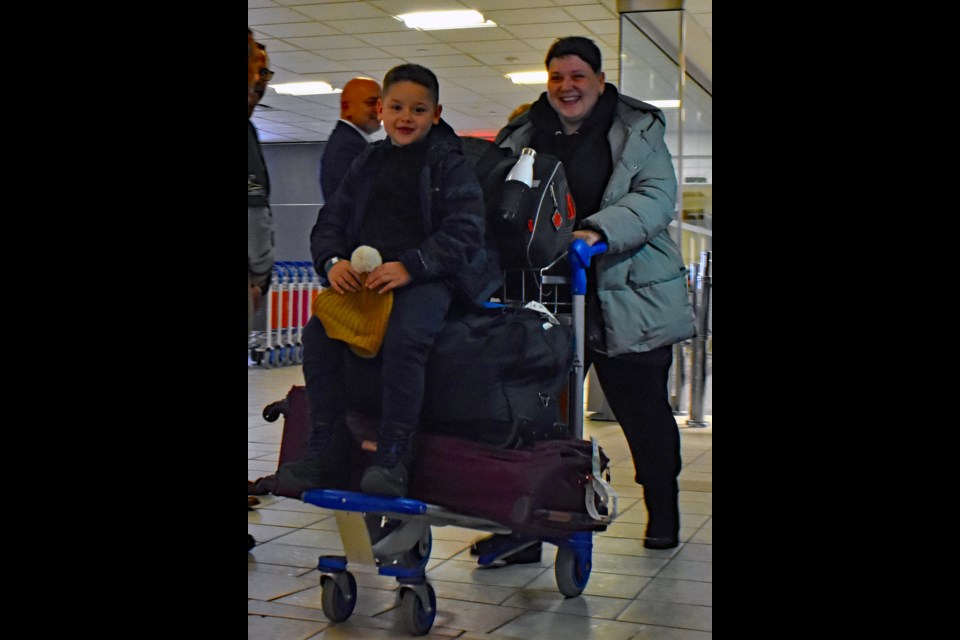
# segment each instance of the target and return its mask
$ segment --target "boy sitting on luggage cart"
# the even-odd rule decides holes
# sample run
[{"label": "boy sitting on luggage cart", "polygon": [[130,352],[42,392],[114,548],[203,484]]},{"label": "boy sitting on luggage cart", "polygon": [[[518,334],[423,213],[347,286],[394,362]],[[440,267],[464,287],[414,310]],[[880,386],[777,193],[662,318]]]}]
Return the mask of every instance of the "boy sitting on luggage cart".
[{"label": "boy sitting on luggage cart", "polygon": [[[480,305],[502,284],[497,256],[485,244],[486,227],[482,191],[472,167],[466,162],[458,136],[442,118],[436,74],[421,65],[405,64],[391,69],[384,78],[380,111],[388,138],[376,143],[354,161],[336,193],[322,207],[311,233],[311,255],[324,284],[340,295],[350,295],[365,287],[394,297],[381,348],[383,389],[382,410],[375,459],[362,476],[360,488],[364,493],[405,498],[423,400],[426,361],[433,343],[457,297],[471,305]],[[343,476],[342,447],[346,432],[341,419],[345,410],[344,357],[347,343],[330,338],[319,319],[313,316],[303,331],[303,368],[311,415],[311,432],[305,459],[280,467],[277,480],[286,486],[307,488],[342,486],[346,478],[333,479],[332,469]],[[362,279],[349,260],[354,249],[362,244],[378,249],[384,262]]]}]

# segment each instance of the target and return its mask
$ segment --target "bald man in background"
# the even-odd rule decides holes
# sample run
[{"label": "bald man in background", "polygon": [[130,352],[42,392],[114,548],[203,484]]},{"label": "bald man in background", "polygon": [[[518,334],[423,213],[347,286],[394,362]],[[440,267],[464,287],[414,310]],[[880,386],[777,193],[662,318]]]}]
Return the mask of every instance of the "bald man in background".
[{"label": "bald man in background", "polygon": [[381,94],[381,87],[374,79],[359,77],[350,80],[342,90],[340,119],[327,142],[320,163],[320,183],[325,202],[329,200],[345,175],[351,163],[373,140],[371,136],[381,128],[377,107]]}]

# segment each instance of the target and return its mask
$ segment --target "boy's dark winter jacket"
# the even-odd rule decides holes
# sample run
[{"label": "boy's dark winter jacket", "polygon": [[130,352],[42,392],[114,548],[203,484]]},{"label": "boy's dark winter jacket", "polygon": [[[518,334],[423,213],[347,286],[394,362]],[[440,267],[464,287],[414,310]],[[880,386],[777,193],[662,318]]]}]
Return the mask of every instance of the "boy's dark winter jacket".
[{"label": "boy's dark winter jacket", "polygon": [[[400,259],[415,283],[429,280],[448,279],[465,300],[475,305],[487,300],[502,282],[497,251],[487,240],[485,212],[482,190],[473,169],[464,157],[459,139],[451,127],[441,119],[431,130],[425,142],[428,146],[425,164],[418,185],[409,185],[419,190],[426,239],[417,247],[404,252]],[[388,145],[393,143],[387,138],[373,144],[353,163],[337,191],[321,208],[311,234],[310,246],[314,265],[324,286],[329,286],[323,267],[327,260],[335,256],[348,259],[357,245],[366,205]]]}]

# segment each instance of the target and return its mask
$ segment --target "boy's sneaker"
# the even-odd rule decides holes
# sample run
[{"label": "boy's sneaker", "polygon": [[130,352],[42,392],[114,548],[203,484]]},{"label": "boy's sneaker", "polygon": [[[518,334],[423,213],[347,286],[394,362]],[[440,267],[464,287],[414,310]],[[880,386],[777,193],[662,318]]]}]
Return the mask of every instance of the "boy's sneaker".
[{"label": "boy's sneaker", "polygon": [[394,467],[388,468],[373,465],[366,469],[361,479],[360,488],[363,493],[392,497],[406,497],[408,486],[408,472],[403,463],[399,461]]},{"label": "boy's sneaker", "polygon": [[360,488],[363,493],[392,497],[406,497],[408,489],[409,470],[413,460],[413,438],[412,434],[401,432],[392,436],[382,433],[378,438],[377,451],[374,463],[366,469],[361,479]]}]

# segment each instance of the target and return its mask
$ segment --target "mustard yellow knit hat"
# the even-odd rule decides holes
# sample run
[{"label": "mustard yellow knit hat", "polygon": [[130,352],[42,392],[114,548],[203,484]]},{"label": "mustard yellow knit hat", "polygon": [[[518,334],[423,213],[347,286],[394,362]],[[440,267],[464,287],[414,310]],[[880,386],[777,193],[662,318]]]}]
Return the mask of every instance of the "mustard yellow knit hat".
[{"label": "mustard yellow knit hat", "polygon": [[[363,286],[359,291],[340,294],[331,289],[323,289],[313,302],[313,313],[321,321],[327,334],[331,338],[340,340],[348,344],[353,352],[362,357],[369,358],[375,357],[379,350],[383,340],[393,303],[393,290],[382,294]],[[367,274],[363,274],[360,279],[365,282]]]},{"label": "mustard yellow knit hat", "polygon": [[[346,343],[356,355],[366,358],[375,357],[380,349],[392,309],[393,297],[393,290],[382,294],[362,286],[359,291],[340,294],[332,289],[322,289],[314,300],[312,308],[313,314],[321,321],[328,336]],[[356,251],[351,261],[357,270],[372,269],[372,267],[358,263],[359,256]],[[360,273],[361,284],[365,284],[369,273]],[[376,253],[374,267],[379,263],[379,253]],[[362,247],[371,251],[376,251],[368,247]]]}]

